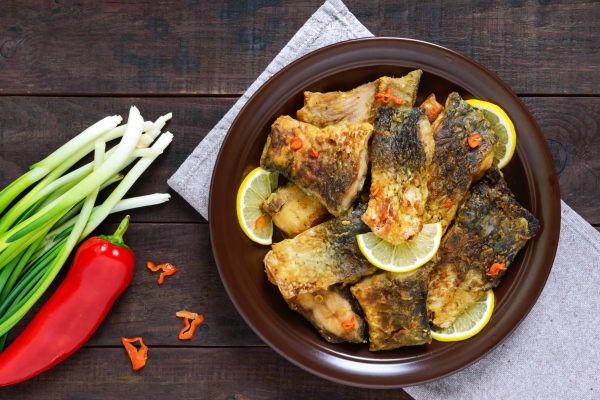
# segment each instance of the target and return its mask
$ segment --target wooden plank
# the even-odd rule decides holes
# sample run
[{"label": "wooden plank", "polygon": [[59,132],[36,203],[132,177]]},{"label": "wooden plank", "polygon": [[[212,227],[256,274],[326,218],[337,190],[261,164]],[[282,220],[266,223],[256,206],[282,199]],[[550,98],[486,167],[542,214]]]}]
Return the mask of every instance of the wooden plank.
[{"label": "wooden plank", "polygon": [[[111,346],[120,345],[120,338],[141,336],[155,345],[166,346],[264,346],[263,342],[258,338],[241,317],[230,300],[221,282],[213,257],[207,224],[132,224],[125,236],[126,242],[136,254],[135,273],[131,284],[117,300],[99,329],[88,342],[86,346]],[[178,336],[184,322],[174,314],[182,309],[199,313],[205,317],[205,321],[198,329],[193,340],[179,341]],[[163,286],[157,283],[159,273],[153,273],[146,266],[146,261],[153,261],[156,265],[169,261],[178,268],[178,273],[166,278]],[[42,299],[10,334],[9,340],[15,337],[43,304]],[[117,224],[104,224],[97,230],[98,234],[113,234]],[[54,284],[47,292],[46,298],[63,278],[71,262],[69,261]]]},{"label": "wooden plank", "polygon": [[149,348],[147,365],[139,371],[132,371],[130,362],[123,348],[85,348],[52,369],[26,382],[13,386],[0,388],[0,398],[14,400],[40,398],[51,400],[68,398],[89,400],[120,399],[140,400],[166,398],[232,400],[267,399],[287,399],[291,400],[322,399],[408,400],[413,398],[400,389],[388,390],[377,390],[357,388],[335,383],[315,376],[297,367],[268,348],[153,348],[152,342],[148,341]]},{"label": "wooden plank", "polygon": [[[106,0],[101,2],[83,1],[24,2],[7,0],[0,7],[0,94],[154,94],[242,94],[324,0],[265,0],[260,2],[212,1],[155,2]],[[376,35],[414,38],[441,45],[471,57],[493,71],[518,93],[550,93],[597,94],[600,86],[600,33],[597,22],[600,17],[600,3],[583,0],[536,1],[528,0],[463,2],[459,0],[446,1],[346,0],[347,7]]]},{"label": "wooden plank", "polygon": [[[173,119],[166,125],[165,130],[169,130],[175,134],[174,140],[167,150],[155,161],[134,186],[126,197],[130,197],[154,193],[165,193],[170,192],[173,196],[168,204],[140,209],[132,211],[134,221],[154,222],[158,221],[181,222],[206,222],[202,217],[167,185],[167,179],[174,173],[196,146],[229,109],[236,99],[230,98],[209,99],[205,98],[97,98],[7,97],[0,97],[0,171],[0,187],[3,188],[29,169],[29,165],[41,160],[84,129],[108,115],[121,115],[126,121],[130,105],[137,105],[145,119],[152,120],[169,112],[173,112]],[[121,215],[109,218],[114,221],[122,219]]]},{"label": "wooden plank", "polygon": [[[87,126],[107,115],[119,113],[126,117],[130,104],[136,104],[147,118],[155,118],[162,113],[173,111],[173,120],[165,127],[177,135],[172,145],[149,169],[132,189],[128,196],[132,196],[159,192],[170,192],[173,196],[169,204],[131,211],[135,222],[206,222],[186,201],[168,187],[166,182],[207,133],[229,109],[236,99],[224,98],[176,97],[172,98],[56,97],[0,96],[0,163],[0,188],[7,185],[27,170],[30,164],[43,158]],[[600,142],[597,137],[598,125],[600,118],[600,97],[526,97],[522,99],[533,114],[545,135],[556,162],[563,199],[589,222],[593,224],[600,224],[600,216],[594,206],[600,202]],[[109,217],[109,221],[118,221],[122,218],[122,214]]]}]

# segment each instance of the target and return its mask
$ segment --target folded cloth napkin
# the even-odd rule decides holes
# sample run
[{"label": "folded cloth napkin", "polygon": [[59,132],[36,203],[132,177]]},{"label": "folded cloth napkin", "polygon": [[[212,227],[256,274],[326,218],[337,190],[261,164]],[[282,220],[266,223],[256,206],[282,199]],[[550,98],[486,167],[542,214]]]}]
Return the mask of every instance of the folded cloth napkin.
[{"label": "folded cloth napkin", "polygon": [[[416,399],[483,399],[600,398],[600,388],[596,364],[600,359],[600,312],[596,305],[600,296],[600,282],[597,277],[600,266],[600,234],[563,202],[560,240],[555,262],[546,286],[538,301],[526,319],[507,340],[480,361],[455,374],[428,384],[406,388],[407,392]],[[211,177],[219,148],[231,124],[246,101],[269,77],[294,60],[323,46],[350,39],[373,36],[352,14],[340,0],[328,0],[304,25],[247,91],[199,145],[169,181],[170,185],[204,216],[208,219],[208,202]]]}]

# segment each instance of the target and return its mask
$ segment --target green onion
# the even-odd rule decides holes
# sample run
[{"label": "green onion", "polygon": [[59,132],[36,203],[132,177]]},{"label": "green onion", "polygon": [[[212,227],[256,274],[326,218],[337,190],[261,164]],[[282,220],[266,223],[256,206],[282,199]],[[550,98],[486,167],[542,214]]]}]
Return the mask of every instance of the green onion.
[{"label": "green onion", "polygon": [[[154,122],[144,121],[136,107],[132,107],[126,125],[116,126],[122,121],[119,116],[108,117],[91,126],[42,161],[33,165],[31,170],[12,183],[0,193],[0,351],[4,345],[7,333],[30,309],[48,288],[77,244],[99,226],[109,213],[162,203],[169,200],[169,194],[156,194],[123,200],[124,195],[141,175],[172,141],[173,135],[167,131],[150,147],[172,115],[168,114],[160,117]],[[119,182],[102,204],[95,206],[98,191]],[[94,150],[94,161],[70,172],[70,167]],[[121,137],[118,145],[105,152],[105,143]],[[135,164],[124,177],[120,172],[136,160]],[[22,192],[26,192],[19,201],[13,202]]]}]

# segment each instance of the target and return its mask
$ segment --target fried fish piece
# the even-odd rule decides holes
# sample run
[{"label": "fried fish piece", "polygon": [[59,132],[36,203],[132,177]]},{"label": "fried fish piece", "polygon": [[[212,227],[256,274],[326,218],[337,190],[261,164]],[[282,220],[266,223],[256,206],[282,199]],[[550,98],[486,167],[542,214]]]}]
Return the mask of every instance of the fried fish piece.
[{"label": "fried fish piece", "polygon": [[364,212],[365,206],[361,205],[345,216],[336,218],[312,228],[291,239],[287,239],[272,245],[272,250],[267,253],[264,260],[266,273],[270,281],[277,285],[284,298],[289,299],[303,293],[309,293],[326,289],[334,284],[342,283],[347,284],[354,283],[363,276],[374,273],[376,269],[364,257],[358,247],[355,235],[368,232],[369,228],[361,221],[360,217]]},{"label": "fried fish piece", "polygon": [[427,184],[428,180],[428,172],[434,149],[433,133],[423,108],[414,108],[406,110],[399,110],[389,107],[380,107],[378,111],[378,117],[375,124],[374,136],[370,152],[371,170],[371,187],[368,208],[362,218],[377,236],[393,244],[399,244],[418,234],[423,226],[422,218],[428,194]]},{"label": "fried fish piece", "polygon": [[[340,91],[323,93],[305,91],[303,108],[297,111],[297,119],[304,122],[320,127],[337,124],[341,122],[368,123],[373,123],[376,117],[376,109],[385,104],[398,108],[407,109],[413,107],[422,71],[415,70],[400,78],[382,77],[375,81],[364,84],[352,90],[345,92]],[[376,97],[377,93],[384,93],[389,88],[390,92],[386,98],[380,99]],[[400,100],[400,104],[389,100],[390,96]]]},{"label": "fried fish piece", "polygon": [[516,201],[497,167],[493,166],[478,183],[473,186],[470,195],[460,207],[455,220],[443,239],[436,257],[436,264],[430,278],[427,305],[430,320],[433,324],[442,328],[448,328],[461,313],[475,303],[488,290],[497,287],[506,269],[513,261],[518,252],[540,229],[539,221]]},{"label": "fried fish piece", "polygon": [[345,93],[340,91],[323,93],[306,91],[304,94],[304,107],[297,111],[297,120],[312,124],[319,127],[323,127],[343,122],[365,123],[364,122],[372,123],[375,117],[375,109],[373,106],[378,88],[378,81],[374,81],[362,85]]},{"label": "fried fish piece", "polygon": [[261,157],[261,166],[266,169],[277,171],[296,184],[326,207],[329,212],[335,216],[346,213],[362,189],[368,168],[368,143],[373,131],[373,125],[366,123],[357,124],[351,123],[341,123],[320,129],[310,124],[297,121],[288,116],[280,116],[273,124]]},{"label": "fried fish piece", "polygon": [[444,110],[444,106],[437,102],[436,97],[434,93],[431,93],[427,98],[419,107],[424,108],[428,119],[432,124]]},{"label": "fried fish piece", "polygon": [[[458,93],[453,92],[447,98],[444,112],[437,118],[433,125],[435,148],[430,170],[426,208],[424,215],[424,223],[430,223],[441,222],[444,232],[454,217],[457,209],[466,195],[470,186],[482,176],[492,165],[494,152],[498,139],[493,131],[489,122],[484,118],[482,113],[472,107],[462,99]],[[478,134],[482,137],[477,147],[471,148],[468,143],[468,138],[474,134]]]},{"label": "fried fish piece", "polygon": [[351,291],[358,301],[364,313],[368,325],[370,350],[374,351],[394,349],[403,346],[421,345],[430,342],[431,338],[426,306],[427,292],[427,283],[432,263],[428,264],[414,271],[406,273],[381,272],[363,279],[351,287]]},{"label": "fried fish piece", "polygon": [[328,215],[327,209],[315,199],[307,194],[296,185],[292,183],[288,183],[287,185],[278,187],[262,204],[261,208],[266,213],[270,215],[274,223],[284,234],[287,238],[292,238],[310,228],[324,222]]},{"label": "fried fish piece", "polygon": [[[389,105],[399,109],[409,109],[413,107],[415,102],[421,77],[423,72],[419,69],[417,69],[400,78],[388,77],[381,77],[379,80],[379,93],[388,93],[388,95],[377,99],[374,104],[375,110],[384,105]],[[394,98],[400,100],[400,105],[389,99]]]},{"label": "fried fish piece", "polygon": [[329,288],[324,290],[318,290],[312,293],[303,293],[287,301],[290,308],[302,314],[318,331],[329,343],[339,343],[345,341],[356,343],[366,343],[367,335],[367,326],[361,314],[362,312],[351,294],[348,286],[333,285]]}]

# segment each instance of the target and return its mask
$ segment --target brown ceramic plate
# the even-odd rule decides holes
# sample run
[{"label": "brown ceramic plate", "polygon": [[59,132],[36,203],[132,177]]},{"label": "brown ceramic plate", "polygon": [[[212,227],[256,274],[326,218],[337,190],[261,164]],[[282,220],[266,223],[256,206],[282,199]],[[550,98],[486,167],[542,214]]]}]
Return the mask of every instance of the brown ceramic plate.
[{"label": "brown ceramic plate", "polygon": [[[243,318],[265,342],[287,359],[306,370],[324,378],[350,385],[375,388],[403,387],[431,381],[458,371],[484,356],[506,339],[525,317],[536,301],[544,286],[552,266],[558,242],[560,222],[560,200],[558,183],[552,159],[543,135],[529,111],[512,91],[487,69],[462,55],[435,45],[413,40],[386,38],[372,38],[339,43],[311,53],[294,62],[275,75],[255,93],[242,110],[233,124],[222,146],[216,165],[211,188],[209,215],[211,240],[217,265],[226,290]],[[239,227],[236,214],[236,196],[239,185],[247,173],[259,165],[259,158],[272,123],[279,115],[292,115],[303,106],[303,90],[320,91],[348,90],[384,75],[399,77],[416,68],[424,70],[416,105],[433,91],[442,104],[450,91],[457,91],[465,98],[477,98],[493,102],[501,106],[513,120],[518,134],[517,150],[511,162],[503,170],[506,180],[520,203],[534,214],[541,222],[542,230],[520,252],[496,292],[496,309],[489,323],[478,335],[465,341],[450,343],[433,342],[428,345],[401,348],[391,351],[369,352],[367,345],[328,344],[301,315],[289,309],[275,286],[268,282],[262,261],[269,248],[251,242]]]}]

